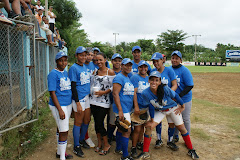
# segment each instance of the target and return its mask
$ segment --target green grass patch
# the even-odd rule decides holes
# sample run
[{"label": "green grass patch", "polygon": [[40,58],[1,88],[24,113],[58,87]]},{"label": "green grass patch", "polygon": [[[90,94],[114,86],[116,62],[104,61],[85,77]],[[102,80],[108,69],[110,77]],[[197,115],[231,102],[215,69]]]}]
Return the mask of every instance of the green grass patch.
[{"label": "green grass patch", "polygon": [[191,130],[191,134],[196,137],[200,138],[202,140],[208,140],[212,137],[210,136],[206,133],[205,133],[203,129],[199,128],[192,128]]}]

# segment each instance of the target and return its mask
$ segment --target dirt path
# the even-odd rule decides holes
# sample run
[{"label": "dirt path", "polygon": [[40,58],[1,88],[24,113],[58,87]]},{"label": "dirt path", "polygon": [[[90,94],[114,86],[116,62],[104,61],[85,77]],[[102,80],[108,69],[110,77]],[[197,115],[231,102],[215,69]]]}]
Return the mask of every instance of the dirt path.
[{"label": "dirt path", "polygon": [[[228,126],[228,117],[222,117],[215,113],[214,113],[212,108],[206,108],[197,102],[200,100],[206,100],[214,103],[231,107],[240,108],[239,94],[240,92],[240,74],[232,73],[193,73],[194,80],[193,99],[193,104],[191,117],[192,123],[192,139],[194,147],[197,151],[201,159],[213,160],[217,160],[221,159],[226,160],[235,160],[240,158],[240,132],[239,128],[234,129]],[[156,138],[155,132],[153,133],[153,137],[150,148],[151,159],[185,160],[191,158],[187,156],[187,150],[181,138],[179,144],[180,150],[175,152],[166,147],[167,135],[167,124],[165,119],[163,125],[163,136],[164,146],[158,150],[153,149]],[[34,153],[26,158],[28,160],[50,160],[55,159],[56,144],[55,131],[55,127],[51,129],[52,135],[45,142],[38,147]],[[109,154],[105,156],[101,156],[94,152],[94,149],[83,149],[83,150],[87,158],[79,158],[74,155],[74,159],[93,160],[114,160],[120,159],[120,156],[113,153],[115,146],[115,141],[112,146]],[[68,153],[72,154],[72,141],[73,143],[72,131],[70,131],[68,142],[67,151]],[[96,142],[96,137],[93,128],[93,123],[90,124],[90,135],[94,142]],[[129,149],[131,145],[131,140],[129,144]],[[70,125],[73,125],[72,119]]]}]

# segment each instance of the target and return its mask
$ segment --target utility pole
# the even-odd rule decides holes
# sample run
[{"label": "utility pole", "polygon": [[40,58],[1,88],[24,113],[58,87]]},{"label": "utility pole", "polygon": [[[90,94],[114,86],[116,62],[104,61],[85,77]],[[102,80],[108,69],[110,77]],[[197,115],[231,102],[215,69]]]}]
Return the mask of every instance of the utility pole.
[{"label": "utility pole", "polygon": [[48,18],[48,0],[45,0],[45,14]]},{"label": "utility pole", "polygon": [[120,34],[118,33],[113,33],[114,36],[115,34],[115,44],[114,53],[116,53],[116,36]]},{"label": "utility pole", "polygon": [[195,54],[195,65],[196,63],[196,51],[197,41],[197,37],[202,35],[192,35],[192,37],[195,37],[195,51],[194,56]]}]

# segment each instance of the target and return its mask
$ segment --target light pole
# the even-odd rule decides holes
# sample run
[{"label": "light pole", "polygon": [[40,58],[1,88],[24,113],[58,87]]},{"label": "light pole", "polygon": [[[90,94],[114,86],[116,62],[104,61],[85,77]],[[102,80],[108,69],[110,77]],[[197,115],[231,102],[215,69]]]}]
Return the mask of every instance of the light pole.
[{"label": "light pole", "polygon": [[120,34],[118,33],[113,33],[114,36],[115,34],[115,44],[114,53],[116,53],[116,36]]},{"label": "light pole", "polygon": [[196,51],[197,39],[198,36],[202,36],[200,35],[192,35],[192,37],[195,37],[195,65],[196,63]]},{"label": "light pole", "polygon": [[48,18],[48,0],[45,0],[45,14]]}]

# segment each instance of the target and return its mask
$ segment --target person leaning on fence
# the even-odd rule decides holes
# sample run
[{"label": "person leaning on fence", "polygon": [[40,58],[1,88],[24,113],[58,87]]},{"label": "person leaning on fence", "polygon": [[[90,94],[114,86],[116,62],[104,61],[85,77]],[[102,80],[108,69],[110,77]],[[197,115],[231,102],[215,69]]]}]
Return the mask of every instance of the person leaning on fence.
[{"label": "person leaning on fence", "polygon": [[53,46],[57,44],[56,43],[52,41],[53,35],[52,31],[49,29],[49,26],[47,17],[45,15],[42,17],[42,21],[40,27],[40,28],[46,32],[46,35],[48,40],[48,44]]},{"label": "person leaning on fence", "polygon": [[68,56],[63,52],[58,52],[55,58],[55,59],[57,66],[57,67],[50,72],[48,76],[48,90],[50,93],[50,97],[49,106],[54,117],[57,125],[57,134],[56,132],[58,142],[57,143],[57,150],[56,157],[61,159],[62,160],[68,159],[72,158],[72,155],[70,155],[66,154],[67,140],[68,133],[69,127],[69,120],[72,110],[72,100],[71,83],[66,70],[65,72],[65,68],[67,65],[67,60]]}]

